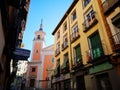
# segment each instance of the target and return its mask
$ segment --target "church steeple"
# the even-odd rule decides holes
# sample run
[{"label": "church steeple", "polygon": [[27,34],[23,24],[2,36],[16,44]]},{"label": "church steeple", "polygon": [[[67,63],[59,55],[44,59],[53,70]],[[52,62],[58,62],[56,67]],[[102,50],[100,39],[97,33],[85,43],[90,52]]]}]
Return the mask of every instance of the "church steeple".
[{"label": "church steeple", "polygon": [[39,31],[43,31],[43,27],[42,22],[43,20],[41,18],[41,22]]}]

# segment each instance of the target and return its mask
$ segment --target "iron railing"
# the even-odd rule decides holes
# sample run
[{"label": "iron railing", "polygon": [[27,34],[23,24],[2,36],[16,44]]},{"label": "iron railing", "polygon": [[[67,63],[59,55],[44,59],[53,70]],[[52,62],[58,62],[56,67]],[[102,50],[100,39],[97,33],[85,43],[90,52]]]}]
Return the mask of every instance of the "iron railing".
[{"label": "iron railing", "polygon": [[120,49],[120,32],[119,32],[115,34],[111,37],[111,38],[113,50],[115,51],[119,51]]},{"label": "iron railing", "polygon": [[72,43],[80,37],[79,30],[78,28],[78,30],[73,32],[71,35],[71,43]]},{"label": "iron railing", "polygon": [[105,0],[102,5],[104,13],[106,12],[110,9],[117,3],[120,1],[118,0]]},{"label": "iron railing", "polygon": [[96,17],[96,13],[95,12],[90,16],[92,17],[90,17],[86,20],[84,21],[83,26],[83,31],[86,32],[87,31],[92,27],[98,22]]}]

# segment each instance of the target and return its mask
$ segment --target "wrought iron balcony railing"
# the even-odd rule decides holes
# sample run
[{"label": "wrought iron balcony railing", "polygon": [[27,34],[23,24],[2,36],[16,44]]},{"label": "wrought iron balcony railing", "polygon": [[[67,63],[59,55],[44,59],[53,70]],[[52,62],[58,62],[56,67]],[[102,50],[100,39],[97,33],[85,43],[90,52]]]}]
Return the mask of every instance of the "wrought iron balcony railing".
[{"label": "wrought iron balcony railing", "polygon": [[59,55],[60,53],[60,47],[56,49],[55,52],[55,56]]},{"label": "wrought iron balcony railing", "polygon": [[95,25],[98,21],[96,17],[95,11],[94,14],[90,15],[92,16],[90,17],[86,20],[85,20],[83,24],[83,28],[84,30],[82,31],[86,32],[87,31]]},{"label": "wrought iron balcony railing", "polygon": [[77,31],[74,31],[71,35],[71,43],[72,43],[77,40],[80,36],[78,29]]},{"label": "wrought iron balcony railing", "polygon": [[105,13],[114,7],[114,5],[118,3],[119,1],[120,3],[120,0],[105,0],[102,5],[104,13]]},{"label": "wrought iron balcony railing", "polygon": [[120,32],[119,32],[115,34],[111,37],[112,44],[112,47],[114,51],[120,52]]},{"label": "wrought iron balcony railing", "polygon": [[80,53],[79,55],[78,55],[73,58],[74,62],[74,66],[73,64],[72,69],[77,69],[81,67],[83,67],[82,56]]},{"label": "wrought iron balcony railing", "polygon": [[[86,50],[87,63],[90,63],[99,61],[99,58],[103,57],[104,55],[105,57],[102,45],[98,45],[94,48],[92,48],[87,51]],[[101,61],[102,61],[102,60],[101,59]]]},{"label": "wrought iron balcony railing", "polygon": [[62,50],[65,50],[68,46],[68,42],[66,41],[64,41],[62,45]]}]

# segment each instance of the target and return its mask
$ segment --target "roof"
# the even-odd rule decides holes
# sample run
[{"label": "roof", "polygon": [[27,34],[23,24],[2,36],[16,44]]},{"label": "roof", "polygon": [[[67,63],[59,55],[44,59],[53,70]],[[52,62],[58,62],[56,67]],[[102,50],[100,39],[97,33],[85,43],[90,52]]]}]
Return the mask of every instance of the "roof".
[{"label": "roof", "polygon": [[54,44],[51,45],[46,47],[42,49],[43,51],[46,50],[54,50]]},{"label": "roof", "polygon": [[54,35],[60,26],[68,15],[74,7],[79,0],[74,0],[73,2],[64,15],[56,27],[52,33],[52,35]]}]

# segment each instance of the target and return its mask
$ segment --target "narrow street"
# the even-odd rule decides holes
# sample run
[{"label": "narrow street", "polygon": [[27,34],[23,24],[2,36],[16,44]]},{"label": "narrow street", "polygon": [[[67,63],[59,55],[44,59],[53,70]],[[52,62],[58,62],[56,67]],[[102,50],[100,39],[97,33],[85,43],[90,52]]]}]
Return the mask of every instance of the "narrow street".
[{"label": "narrow street", "polygon": [[0,90],[120,90],[120,0],[0,0]]}]

